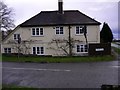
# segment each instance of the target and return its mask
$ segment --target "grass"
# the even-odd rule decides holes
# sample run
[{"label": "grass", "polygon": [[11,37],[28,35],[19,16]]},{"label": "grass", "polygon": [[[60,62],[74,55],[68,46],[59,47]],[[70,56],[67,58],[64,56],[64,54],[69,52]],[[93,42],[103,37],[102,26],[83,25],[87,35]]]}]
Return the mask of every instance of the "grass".
[{"label": "grass", "polygon": [[115,47],[111,47],[115,50],[116,53],[120,54],[120,49]]},{"label": "grass", "polygon": [[89,57],[91,56],[85,57],[49,57],[35,56],[20,56],[19,58],[16,56],[7,56],[3,55],[2,57],[2,61],[13,62],[33,62],[48,63],[71,63],[86,62],[91,62],[106,61],[110,61],[114,59],[114,56],[106,55],[108,56],[97,56]]},{"label": "grass", "polygon": [[13,85],[2,85],[2,90],[48,90],[46,89],[41,89],[28,87],[17,86]]},{"label": "grass", "polygon": [[[54,90],[54,87],[53,89],[51,88],[38,88],[26,87],[21,86],[9,85],[4,85],[6,84],[2,85],[2,90]],[[57,90],[57,88],[55,89]]]},{"label": "grass", "polygon": [[[51,89],[53,88],[34,88],[24,87],[11,85],[3,85],[3,86],[2,90],[53,90],[56,88]],[[106,85],[103,87],[101,87],[101,90],[119,90],[120,85]],[[111,86],[112,86],[112,87],[111,88]],[[56,89],[57,90],[57,87]]]}]

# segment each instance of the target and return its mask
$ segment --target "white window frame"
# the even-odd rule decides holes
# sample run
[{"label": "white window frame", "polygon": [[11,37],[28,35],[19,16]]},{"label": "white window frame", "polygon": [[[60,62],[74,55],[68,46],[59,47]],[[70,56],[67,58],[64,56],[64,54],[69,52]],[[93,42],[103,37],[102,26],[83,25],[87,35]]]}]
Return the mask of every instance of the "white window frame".
[{"label": "white window frame", "polygon": [[[84,26],[80,25],[82,26],[77,26],[75,27],[75,35],[83,35],[85,33],[80,30],[82,30]],[[79,33],[76,33],[77,31],[77,27],[79,28]],[[87,33],[87,30],[86,31]],[[82,32],[82,33],[81,34],[81,32]]]},{"label": "white window frame", "polygon": [[[5,53],[11,53],[12,51],[12,49],[11,48],[4,48],[4,54]],[[6,52],[5,50],[6,49]],[[9,51],[9,49],[10,49],[10,50]]]},{"label": "white window frame", "polygon": [[20,37],[22,36],[19,34],[14,34],[13,37],[14,40],[18,40],[19,36]]},{"label": "white window frame", "polygon": [[[44,36],[44,28],[42,27],[35,27],[31,28],[31,36]],[[33,35],[33,28],[35,31],[35,35]],[[37,31],[38,29],[38,33],[37,35]],[[43,34],[40,33],[42,32]],[[43,31],[41,31],[41,30],[42,30]]]},{"label": "white window frame", "polygon": [[[64,27],[63,26],[59,26],[55,28],[55,33],[56,35],[64,35],[64,31]],[[63,32],[62,34],[61,33],[61,29],[59,28],[63,28],[62,32]],[[57,33],[58,30],[58,34]]]},{"label": "white window frame", "polygon": [[[32,47],[32,54],[34,54],[33,49],[34,48],[35,48],[35,55],[44,55],[45,51],[44,47],[36,47]],[[40,48],[43,48],[43,52],[42,54],[42,49]]]},{"label": "white window frame", "polygon": [[[86,44],[79,44],[77,45],[76,46],[76,52],[79,53],[88,53],[88,45]],[[87,45],[87,52],[85,46]],[[79,45],[79,49],[78,51],[78,47]],[[83,48],[83,52],[82,50]]]}]

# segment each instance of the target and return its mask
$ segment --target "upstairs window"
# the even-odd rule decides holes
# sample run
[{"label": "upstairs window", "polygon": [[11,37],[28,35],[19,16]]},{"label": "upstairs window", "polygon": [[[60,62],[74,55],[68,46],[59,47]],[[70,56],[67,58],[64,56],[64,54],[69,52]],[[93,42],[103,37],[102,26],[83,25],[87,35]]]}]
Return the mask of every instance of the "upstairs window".
[{"label": "upstairs window", "polygon": [[4,48],[4,53],[11,53],[11,48]]},{"label": "upstairs window", "polygon": [[57,35],[61,35],[64,34],[63,27],[56,27],[56,33]]},{"label": "upstairs window", "polygon": [[77,45],[77,50],[78,54],[80,52],[88,52],[88,45],[80,44],[82,45]]},{"label": "upstairs window", "polygon": [[19,37],[20,39],[20,34],[14,34],[14,40],[18,40]]},{"label": "upstairs window", "polygon": [[86,26],[77,26],[76,29],[76,33],[75,31],[76,35],[79,35],[84,34],[84,30],[86,29],[86,34],[87,32]]},{"label": "upstairs window", "polygon": [[43,28],[32,28],[32,36],[43,36],[44,32],[43,34]]}]

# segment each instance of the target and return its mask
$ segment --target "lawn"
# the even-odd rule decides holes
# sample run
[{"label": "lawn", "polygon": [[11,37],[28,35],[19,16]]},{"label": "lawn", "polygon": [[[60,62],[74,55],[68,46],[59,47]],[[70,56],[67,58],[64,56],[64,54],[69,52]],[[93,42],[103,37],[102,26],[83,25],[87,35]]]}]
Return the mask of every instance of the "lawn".
[{"label": "lawn", "polygon": [[115,47],[111,47],[115,50],[116,53],[120,54],[120,49]]},{"label": "lawn", "polygon": [[49,89],[44,89],[40,88],[42,89],[38,88],[25,87],[12,85],[2,85],[2,90],[47,90]]},{"label": "lawn", "polygon": [[2,57],[2,61],[15,62],[33,62],[48,63],[70,63],[85,62],[91,62],[106,61],[110,61],[114,60],[114,56],[106,55],[108,56],[95,56],[89,57],[91,56],[85,57],[49,57],[35,56],[20,56],[19,58],[16,56],[7,56],[3,55]]}]

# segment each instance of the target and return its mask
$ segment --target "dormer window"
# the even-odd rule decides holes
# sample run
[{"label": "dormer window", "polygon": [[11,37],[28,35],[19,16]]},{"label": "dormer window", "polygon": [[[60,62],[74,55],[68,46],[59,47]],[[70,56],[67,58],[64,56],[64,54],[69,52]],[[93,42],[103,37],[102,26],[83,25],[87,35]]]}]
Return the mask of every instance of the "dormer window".
[{"label": "dormer window", "polygon": [[43,36],[44,35],[43,30],[43,28],[32,28],[32,33],[31,31],[32,35],[33,36]]}]

